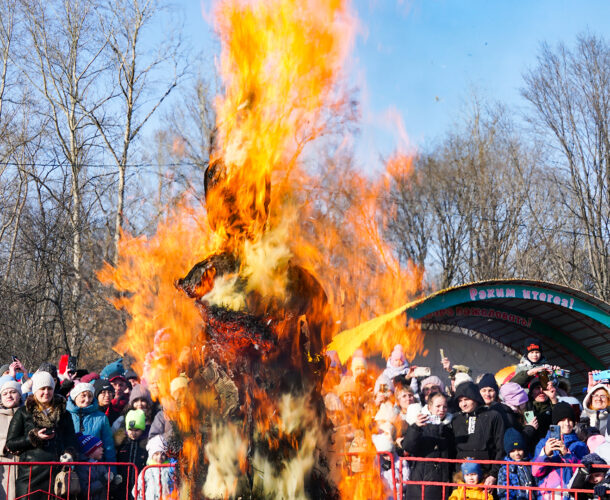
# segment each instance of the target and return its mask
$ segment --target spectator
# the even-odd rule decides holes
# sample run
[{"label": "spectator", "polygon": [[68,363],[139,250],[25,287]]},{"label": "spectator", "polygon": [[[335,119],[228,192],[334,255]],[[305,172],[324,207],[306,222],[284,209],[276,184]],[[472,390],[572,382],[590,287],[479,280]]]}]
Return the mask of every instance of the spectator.
[{"label": "spectator", "polygon": [[380,422],[378,426],[379,433],[372,435],[372,440],[378,454],[377,458],[381,474],[382,481],[384,488],[385,497],[391,500],[394,498],[394,483],[402,477],[404,481],[409,479],[409,472],[408,465],[405,461],[404,463],[402,476],[399,471],[400,465],[396,451],[396,427],[388,420]]},{"label": "spectator", "polygon": [[538,423],[538,427],[533,437],[534,442],[538,442],[545,436],[552,421],[551,413],[553,406],[559,402],[555,387],[549,382],[546,389],[543,389],[539,378],[536,377],[530,381],[528,396],[529,400],[526,406],[527,410],[533,411]]},{"label": "spectator", "polygon": [[[17,410],[21,405],[21,384],[8,375],[0,377],[0,462],[14,462],[18,461],[18,457],[5,450],[5,445],[10,422]],[[0,500],[13,500],[15,497],[15,487],[16,467],[6,466],[0,466]]]},{"label": "spectator", "polygon": [[[38,371],[32,377],[32,395],[27,398],[24,406],[19,408],[10,423],[5,447],[11,453],[20,454],[20,460],[27,462],[57,462],[64,453],[68,453],[73,460],[76,455],[77,442],[71,417],[67,411],[65,399],[54,393],[55,381],[51,374],[45,371]],[[58,470],[42,465],[26,466],[19,466],[16,482],[16,496],[20,497],[40,489],[44,491],[54,482],[54,477]],[[47,493],[32,493],[27,499],[41,500],[46,499]]]},{"label": "spectator", "polygon": [[528,385],[534,377],[539,376],[541,372],[546,371],[550,368],[557,368],[555,367],[550,367],[545,359],[542,355],[541,349],[539,343],[531,342],[526,348],[525,354],[521,359],[517,366],[515,374],[511,381],[524,387]]},{"label": "spectator", "polygon": [[131,369],[127,369],[129,370],[126,370],[124,375],[126,379],[131,386],[133,391],[133,388],[140,383],[139,377],[135,371]]},{"label": "spectator", "polygon": [[524,413],[529,399],[525,390],[519,385],[515,383],[510,382],[503,384],[500,390],[500,397],[503,402],[504,410],[503,414],[505,427],[507,429],[512,427],[524,435],[526,444],[525,450],[527,455],[531,455],[539,439],[536,438],[537,434],[538,422],[535,416],[528,422],[526,422]]},{"label": "spectator", "polygon": [[[455,445],[453,433],[450,424],[450,416],[447,412],[447,397],[439,392],[430,395],[426,408],[428,413],[420,413],[416,419],[415,424],[408,427],[403,435],[402,444],[402,450],[409,455],[414,457],[437,458],[439,462],[424,462],[414,461],[410,463],[411,475],[411,480],[418,481],[451,482],[451,464],[439,460],[455,458]],[[441,486],[432,486],[409,485],[406,492],[408,498],[422,498],[422,488],[424,488],[424,498],[428,500],[443,499]],[[447,489],[445,489],[445,499],[447,496]]]},{"label": "spectator", "polygon": [[489,493],[482,487],[481,483],[483,476],[482,470],[479,464],[472,462],[464,462],[461,466],[461,470],[454,479],[454,481],[465,485],[463,486],[459,486],[453,490],[448,500],[487,500],[491,493]]},{"label": "spectator", "polygon": [[141,384],[137,384],[130,393],[128,405],[125,408],[122,415],[116,419],[112,426],[112,431],[115,432],[124,425],[125,415],[130,411],[136,409],[142,409],[146,415],[147,431],[154,420],[153,408],[153,404],[150,393],[146,387]]},{"label": "spectator", "polygon": [[[148,441],[144,433],[146,428],[145,415],[142,410],[132,410],[126,414],[125,423],[125,427],[116,432],[114,437],[116,448],[116,456],[117,462],[134,464],[139,471],[146,465],[147,456],[146,445]],[[128,483],[127,486],[129,492],[135,482],[134,471],[127,468],[129,467],[118,467],[117,470],[123,478],[127,478]]]},{"label": "spectator", "polygon": [[[67,409],[70,413],[72,417],[74,428],[77,433],[88,435],[100,440],[103,445],[104,455],[107,462],[115,462],[116,457],[112,432],[106,415],[99,410],[98,405],[94,398],[95,389],[91,384],[85,383],[78,383],[70,393],[70,397],[67,402]],[[111,470],[115,471],[114,466]]]},{"label": "spectator", "polygon": [[[504,449],[506,454],[503,460],[511,464],[507,466],[503,465],[499,468],[498,475],[498,485],[519,486],[528,487],[535,486],[535,482],[532,473],[531,466],[520,464],[524,461],[528,461],[529,455],[527,452],[527,443],[523,435],[516,428],[508,428],[504,436]],[[507,496],[507,489],[498,489],[499,499],[522,500],[530,500],[530,492],[526,490],[510,489]]]},{"label": "spectator", "polygon": [[420,400],[422,404],[427,403],[427,399],[430,394],[436,392],[444,392],[445,388],[443,383],[438,376],[433,375],[426,378],[421,381]]},{"label": "spectator", "polygon": [[[504,455],[503,446],[504,425],[502,418],[497,412],[490,410],[484,405],[477,386],[471,382],[467,382],[458,386],[455,397],[461,411],[454,415],[451,424],[456,444],[456,458],[461,459],[468,458],[490,460],[501,460]],[[484,468],[489,470],[490,474],[485,480],[485,484],[492,485],[497,481],[498,465]]]},{"label": "spectator", "polygon": [[[567,487],[573,474],[573,469],[568,467],[558,467],[551,465],[558,463],[578,463],[589,452],[586,445],[578,439],[574,431],[575,419],[573,408],[568,403],[559,402],[552,408],[552,423],[560,427],[561,439],[551,437],[550,432],[539,442],[536,448],[534,458],[535,462],[542,462],[546,465],[533,465],[532,470],[533,474],[538,480],[540,487],[552,489]],[[553,498],[553,493],[543,491],[538,494],[539,499],[549,500]]]},{"label": "spectator", "polygon": [[588,391],[583,401],[583,414],[589,418],[589,425],[592,427],[596,427],[602,434],[606,431],[608,420],[608,408],[610,405],[610,392],[608,386],[605,384],[597,384],[588,390]]},{"label": "spectator", "polygon": [[113,473],[107,466],[95,465],[97,462],[111,461],[104,457],[104,447],[102,441],[95,436],[83,434],[78,434],[79,450],[82,460],[91,463],[86,466],[76,466],[76,472],[78,475],[83,495],[87,500],[105,500],[108,496],[108,490],[122,481],[122,477]]},{"label": "spectator", "polygon": [[407,414],[409,406],[417,402],[415,395],[411,387],[407,385],[399,382],[395,387],[395,398],[399,417],[402,421],[407,422]]},{"label": "spectator", "polygon": [[170,464],[167,458],[166,451],[166,445],[161,436],[157,436],[148,442],[147,446],[148,454],[148,465],[154,466],[140,473],[139,484],[144,484],[145,495],[142,494],[142,488],[138,489],[138,500],[158,500],[171,497],[176,487],[175,472],[175,466],[167,467],[154,467],[155,465]]},{"label": "spectator", "polygon": [[106,415],[111,426],[120,415],[121,414],[112,405],[112,401],[114,397],[114,387],[106,380],[100,379],[95,381],[93,386],[95,391],[94,393],[94,397],[97,401],[99,410]]},{"label": "spectator", "polygon": [[376,408],[378,408],[383,404],[387,402],[391,402],[393,392],[392,391],[392,383],[383,372],[377,379],[375,383],[374,390],[374,403]]},{"label": "spectator", "polygon": [[[589,490],[602,483],[606,474],[607,469],[599,467],[595,468],[596,465],[600,466],[608,464],[598,455],[593,452],[584,456],[581,461],[581,467],[577,468],[568,486],[569,489],[585,489]],[[590,493],[577,493],[573,494],[575,500],[581,500],[597,498],[605,495],[599,495],[597,491],[593,491]]]}]

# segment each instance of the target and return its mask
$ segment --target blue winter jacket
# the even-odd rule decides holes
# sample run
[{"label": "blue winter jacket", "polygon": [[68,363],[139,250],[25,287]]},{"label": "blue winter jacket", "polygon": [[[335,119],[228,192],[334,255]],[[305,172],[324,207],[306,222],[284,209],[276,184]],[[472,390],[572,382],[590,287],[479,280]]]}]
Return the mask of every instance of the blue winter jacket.
[{"label": "blue winter jacket", "polygon": [[[523,465],[513,460],[507,454],[503,460],[511,463],[508,467],[509,476],[507,481],[507,465],[499,466],[497,485],[522,486],[536,486],[532,473],[530,465]],[[530,500],[529,491],[525,490],[509,490],[509,500]],[[506,489],[498,489],[498,498],[502,499],[506,498]],[[530,461],[527,457],[523,461]]]},{"label": "blue winter jacket", "polygon": [[104,449],[104,462],[116,462],[116,456],[112,431],[107,416],[99,410],[97,400],[85,408],[79,408],[70,397],[67,402],[67,409],[72,416],[74,427],[76,433],[82,432],[83,434],[95,436],[102,441]]}]

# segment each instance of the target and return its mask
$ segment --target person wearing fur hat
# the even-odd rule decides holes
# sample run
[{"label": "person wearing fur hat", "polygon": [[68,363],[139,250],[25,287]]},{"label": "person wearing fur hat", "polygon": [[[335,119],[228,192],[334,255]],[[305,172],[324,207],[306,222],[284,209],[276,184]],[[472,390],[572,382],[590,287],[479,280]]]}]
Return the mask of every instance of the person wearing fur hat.
[{"label": "person wearing fur hat", "polygon": [[[535,482],[531,470],[531,466],[522,464],[523,461],[528,461],[529,455],[527,452],[527,442],[524,436],[516,428],[508,428],[505,433],[504,438],[504,449],[506,453],[503,461],[510,462],[507,475],[507,466],[501,466],[498,473],[498,485],[519,486],[528,487],[535,486]],[[507,489],[499,489],[499,498],[507,498],[511,500],[529,500],[530,496],[530,492],[526,490],[509,489],[507,494]]]},{"label": "person wearing fur hat", "polygon": [[[14,462],[18,461],[18,457],[5,450],[5,445],[10,422],[18,409],[21,405],[21,384],[13,379],[10,375],[0,377],[0,462]],[[0,499],[5,500],[11,500],[15,498],[15,467],[5,466],[0,466]]]},{"label": "person wearing fur hat", "polygon": [[[55,379],[47,371],[38,371],[32,377],[32,394],[26,400],[25,405],[19,408],[10,422],[5,447],[10,453],[18,454],[22,462],[57,462],[66,452],[72,459],[76,458],[77,442],[72,419],[66,409],[66,402],[64,398],[54,394]],[[19,466],[15,483],[16,496],[20,497],[37,490],[47,491],[59,469],[41,465],[25,466]],[[28,496],[29,499],[42,500],[47,498],[47,493],[33,493]]]},{"label": "person wearing fur hat", "polygon": [[98,404],[94,397],[95,389],[91,384],[85,383],[79,383],[71,390],[67,404],[67,409],[71,414],[75,431],[79,434],[89,435],[101,440],[104,450],[104,455],[107,462],[114,462],[116,457],[112,431],[107,417],[99,409]]},{"label": "person wearing fur hat", "polygon": [[606,430],[608,422],[608,409],[610,406],[610,389],[608,385],[599,383],[599,384],[594,385],[588,390],[583,402],[583,411],[581,416],[585,416],[589,418],[589,425],[598,429],[602,435]]},{"label": "person wearing fur hat", "polygon": [[[454,415],[451,424],[456,444],[456,458],[461,459],[468,458],[488,460],[501,460],[504,455],[503,448],[504,423],[501,416],[496,412],[491,410],[485,406],[477,386],[471,382],[462,383],[457,389],[455,398],[461,411]],[[497,478],[498,466],[484,467],[484,472],[490,474],[485,480],[486,485],[494,485]]]},{"label": "person wearing fur hat", "polygon": [[[437,458],[439,462],[414,461],[410,463],[412,481],[450,482],[453,465],[439,460],[454,458],[456,453],[454,435],[450,425],[451,415],[447,411],[447,397],[439,391],[430,395],[427,404],[417,416],[413,424],[409,426],[403,434],[401,446],[403,454],[416,457]],[[407,485],[407,498],[422,498],[422,488],[424,488],[424,498],[428,500],[434,500],[442,498],[442,487],[437,486]]]},{"label": "person wearing fur hat", "polygon": [[[573,469],[568,467],[555,467],[555,463],[579,463],[583,457],[589,453],[586,444],[579,440],[574,431],[575,425],[575,418],[572,406],[564,402],[560,402],[552,407],[552,424],[560,427],[560,439],[552,437],[550,429],[536,447],[533,460],[545,465],[533,465],[532,470],[533,474],[538,480],[538,486],[551,489],[562,488],[567,488],[573,474]],[[545,500],[554,498],[552,493],[543,491],[538,494],[538,499]]]}]

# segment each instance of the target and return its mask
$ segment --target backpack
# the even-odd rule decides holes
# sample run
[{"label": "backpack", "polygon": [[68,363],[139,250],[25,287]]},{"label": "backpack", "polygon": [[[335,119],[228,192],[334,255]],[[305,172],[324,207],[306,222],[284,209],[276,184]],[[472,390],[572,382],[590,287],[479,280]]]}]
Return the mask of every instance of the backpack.
[{"label": "backpack", "polygon": [[54,494],[63,498],[68,498],[68,491],[71,497],[74,497],[81,492],[80,482],[77,473],[68,466],[64,466],[60,472],[57,475],[54,482]]}]

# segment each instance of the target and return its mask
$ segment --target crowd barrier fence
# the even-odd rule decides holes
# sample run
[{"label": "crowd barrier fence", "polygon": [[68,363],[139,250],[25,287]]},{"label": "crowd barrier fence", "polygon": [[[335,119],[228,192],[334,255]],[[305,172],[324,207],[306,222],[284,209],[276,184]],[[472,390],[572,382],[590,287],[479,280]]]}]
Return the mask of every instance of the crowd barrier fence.
[{"label": "crowd barrier fence", "polygon": [[[70,491],[72,474],[77,474],[81,480],[85,469],[85,482],[81,481],[79,499],[94,500],[117,498],[144,500],[155,500],[177,498],[177,488],[171,470],[164,476],[164,469],[176,469],[174,464],[164,464],[148,465],[140,471],[132,463],[106,462],[68,462],[0,462],[0,471],[4,488],[9,498],[22,499],[47,497],[49,499],[73,499],[77,496]],[[382,474],[382,458],[388,459],[392,472],[392,492],[395,500],[402,499],[406,488],[411,485],[420,487],[418,498],[408,498],[407,500],[425,500],[426,486],[439,486],[443,495],[439,498],[447,498],[453,489],[464,486],[464,483],[427,481],[403,480],[402,473],[405,461],[411,467],[414,462],[429,462],[453,464],[457,468],[467,460],[414,457],[399,457],[396,461],[392,453],[380,452],[375,455],[377,473]],[[552,489],[536,486],[496,485],[477,485],[485,491],[485,498],[509,499],[511,491],[527,491],[529,500],[535,500],[540,492],[544,492],[551,498],[561,498],[565,492],[571,496],[577,493],[593,495],[593,489],[576,489],[560,488]],[[11,476],[16,477],[16,470],[19,466],[29,468],[27,493],[17,497],[12,489]],[[32,491],[32,467],[49,466],[49,477],[46,489],[39,487]],[[54,491],[54,481],[57,473],[64,469],[68,471],[66,495],[56,495]],[[92,485],[94,468],[104,467],[105,481],[102,485],[102,492],[92,492]],[[582,464],[577,464],[523,461],[521,465],[541,465],[559,468],[579,468]],[[479,465],[498,465],[505,468],[509,478],[509,469],[515,462],[488,460],[475,460]],[[114,468],[123,473],[121,483],[115,485],[109,473]],[[608,472],[610,465],[594,465],[593,469]],[[346,459],[361,454],[355,453],[346,453]],[[80,467],[81,475],[76,473],[76,467]],[[506,490],[503,494],[499,495],[498,490]],[[463,489],[463,495],[465,500],[467,491]]]}]

